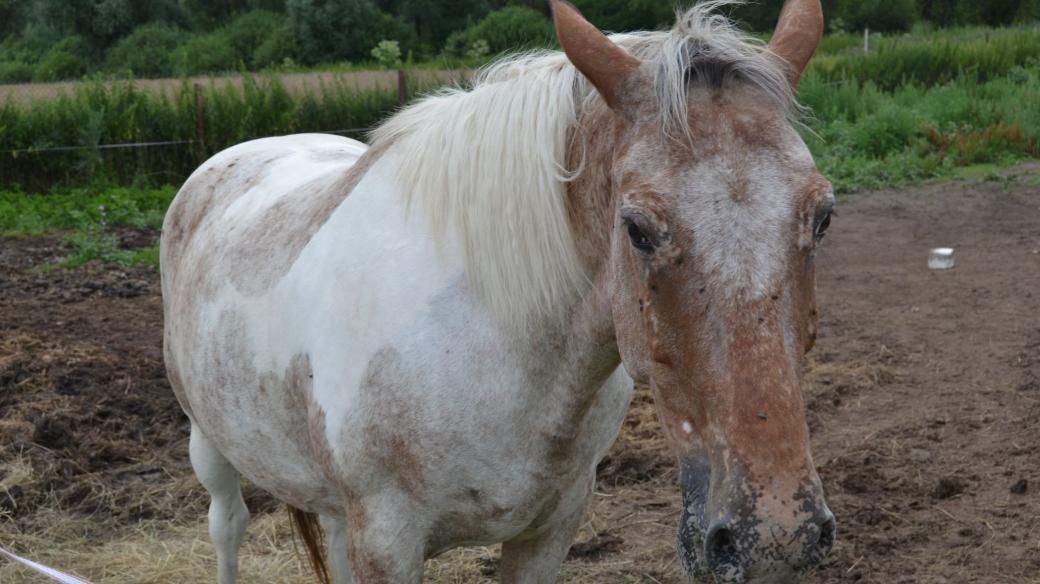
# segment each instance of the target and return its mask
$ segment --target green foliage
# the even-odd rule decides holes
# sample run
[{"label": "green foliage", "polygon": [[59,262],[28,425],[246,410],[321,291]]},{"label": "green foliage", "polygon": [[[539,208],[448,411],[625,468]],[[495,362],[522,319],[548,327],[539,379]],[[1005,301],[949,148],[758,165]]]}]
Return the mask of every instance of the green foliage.
[{"label": "green foliage", "polygon": [[36,66],[33,75],[33,81],[55,81],[83,76],[86,72],[87,66],[85,59],[80,56],[84,53],[82,40],[77,36],[71,36],[64,39],[50,49]]},{"label": "green foliage", "polygon": [[20,32],[25,25],[28,8],[28,3],[23,0],[0,0],[0,38],[5,38],[16,33]]},{"label": "green foliage", "polygon": [[0,83],[19,83],[31,81],[35,71],[35,67],[27,63],[16,61],[4,61],[0,63]]},{"label": "green foliage", "polygon": [[473,22],[485,16],[491,8],[486,0],[402,0],[398,2],[380,2],[380,8],[389,13],[399,15],[407,25],[413,28],[420,42],[428,47],[427,53],[432,53],[442,48],[447,38],[454,32],[464,30]]},{"label": "green foliage", "polygon": [[917,21],[919,17],[919,11],[916,0],[843,0],[838,7],[838,13],[842,19],[850,25],[852,29],[861,30],[865,28],[878,31],[908,31]]},{"label": "green foliage", "polygon": [[381,39],[401,39],[409,35],[403,23],[380,11],[371,0],[286,0],[289,26],[296,44],[300,61],[308,64],[367,59],[371,48]]},{"label": "green foliage", "polygon": [[[918,24],[911,35],[879,35],[871,38],[871,53],[863,55],[861,33],[829,35],[800,86],[800,98],[815,111],[807,139],[822,168],[843,192],[915,181],[949,174],[963,164],[996,164],[1040,154],[1040,37],[1034,28],[937,30]],[[0,105],[0,185],[18,184],[31,191],[45,190],[55,184],[80,185],[98,182],[146,185],[181,182],[200,162],[195,144],[121,150],[97,149],[98,144],[194,139],[195,122],[194,95],[189,83],[169,99],[138,90],[130,84],[91,82],[69,97],[22,106],[11,103]],[[395,91],[360,92],[332,82],[306,95],[291,95],[275,77],[247,77],[241,85],[205,88],[206,154],[255,137],[298,132],[369,128],[398,106]],[[517,6],[498,11],[453,37],[458,56],[477,60],[492,52],[538,42],[539,34],[548,34],[548,20],[536,11]],[[205,36],[225,40],[232,35],[226,27]],[[83,145],[83,150],[41,151],[49,147]],[[15,70],[21,60],[1,65]],[[188,42],[174,52],[187,54]],[[75,52],[72,43],[61,49]]]},{"label": "green foliage", "polygon": [[[270,40],[273,35],[288,33],[286,16],[266,10],[252,10],[237,17],[228,24],[224,29],[227,39],[234,51],[237,60],[247,64],[254,64],[258,49]],[[277,58],[277,62],[290,55],[286,54]]]},{"label": "green foliage", "polygon": [[574,3],[585,17],[602,29],[613,32],[623,32],[639,30],[652,30],[671,23],[674,19],[675,8],[686,3],[672,1],[636,0],[576,0]]},{"label": "green foliage", "polygon": [[105,263],[113,263],[125,266],[133,266],[137,265],[157,268],[159,264],[159,248],[158,244],[139,249],[130,250],[121,248],[119,241],[115,235],[102,229],[94,229],[79,232],[69,236],[64,240],[65,244],[74,248],[75,252],[55,264],[46,267],[48,271],[59,268],[75,268],[83,265],[91,261],[99,261]]},{"label": "green foliage", "polygon": [[491,13],[478,23],[449,37],[446,43],[445,52],[448,56],[461,57],[466,56],[479,58],[485,47],[487,52],[493,54],[551,44],[553,29],[551,21],[545,16],[529,8],[518,6],[510,6]]},{"label": "green foliage", "polygon": [[371,55],[383,68],[392,68],[400,65],[401,61],[401,51],[398,41],[384,40],[371,50]]},{"label": "green foliage", "polygon": [[[0,102],[0,185],[19,185],[27,191],[44,191],[56,184],[75,185],[99,182],[150,185],[182,182],[200,163],[196,144],[120,149],[100,149],[96,145],[141,142],[191,141],[195,134],[195,106],[193,85],[184,83],[173,99],[135,88],[131,83],[94,81],[79,88],[74,94],[49,101],[44,99],[25,106]],[[253,138],[292,133],[356,129],[348,135],[361,139],[365,131],[399,106],[396,91],[378,90],[360,91],[347,84],[327,83],[311,93],[294,96],[289,94],[276,77],[246,77],[240,85],[209,86],[204,89],[206,141],[203,149],[209,154]],[[423,91],[423,87],[411,81],[407,86],[413,91]],[[72,150],[46,150],[66,146],[83,146]]]},{"label": "green foliage", "polygon": [[151,189],[143,188],[107,187],[73,188],[56,189],[44,195],[26,193],[19,191],[0,191],[0,236],[30,236],[59,230],[90,230],[104,225],[160,228],[163,217],[176,192],[172,186]]},{"label": "green foliage", "polygon": [[285,0],[179,0],[181,4],[197,28],[204,30],[216,29],[225,24],[237,16],[250,11],[257,10],[284,13],[285,7]]},{"label": "green foliage", "polygon": [[886,92],[873,82],[854,79],[831,82],[811,68],[800,84],[800,99],[813,110],[814,117],[808,122],[812,132],[806,132],[805,137],[823,173],[833,181],[838,191],[845,192],[904,184],[954,173],[961,166],[985,163],[1004,164],[1017,159],[1040,156],[1040,110],[1021,105],[1040,102],[1040,77],[1035,68],[1017,68],[1009,75],[980,84],[970,78],[963,77],[937,87],[907,84]]},{"label": "green foliage", "polygon": [[86,71],[86,64],[82,59],[71,53],[63,51],[50,51],[35,68],[33,74],[33,81],[44,82],[75,78],[83,75]]},{"label": "green foliage", "polygon": [[198,73],[213,73],[234,71],[238,66],[239,60],[227,34],[218,31],[211,33],[192,37],[174,52],[173,59],[175,70],[179,75],[190,75]]},{"label": "green foliage", "polygon": [[186,40],[184,32],[164,24],[148,24],[135,29],[131,34],[118,42],[108,53],[105,67],[110,71],[130,74],[139,78],[153,78],[167,76],[174,70],[174,55],[178,47]]},{"label": "green foliage", "polygon": [[283,65],[294,60],[297,54],[294,38],[287,22],[272,32],[259,46],[253,54],[249,62],[255,69],[260,69],[274,65]]},{"label": "green foliage", "polygon": [[29,194],[17,191],[0,191],[0,237],[33,236],[55,231],[76,231],[65,239],[65,243],[75,250],[72,254],[49,268],[72,268],[94,260],[125,265],[158,266],[158,245],[132,250],[122,249],[111,228],[121,226],[160,228],[166,211],[175,196],[175,188],[169,186],[156,189],[132,189],[116,187],[70,189],[58,189],[45,195]]},{"label": "green foliage", "polygon": [[183,12],[175,0],[33,0],[31,25],[49,29],[60,36],[79,35],[88,47],[99,56],[116,41],[142,25],[163,23],[173,26],[183,26],[188,23]]},{"label": "green foliage", "polygon": [[[848,79],[871,80],[884,90],[892,90],[909,81],[927,86],[940,85],[963,77],[980,83],[1004,76],[1017,66],[1034,66],[1040,62],[1040,35],[1033,28],[999,30],[967,29],[949,32],[937,31],[913,37],[887,37],[871,41],[871,53],[865,56],[860,51],[834,56],[824,56],[814,61],[814,69],[830,82]],[[856,35],[843,35],[850,40]]]}]

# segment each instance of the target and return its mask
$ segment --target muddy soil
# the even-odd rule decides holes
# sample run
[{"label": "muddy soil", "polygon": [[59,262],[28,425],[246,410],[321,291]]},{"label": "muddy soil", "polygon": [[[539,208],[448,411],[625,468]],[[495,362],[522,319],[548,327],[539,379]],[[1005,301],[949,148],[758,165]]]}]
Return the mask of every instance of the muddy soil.
[{"label": "muddy soil", "polygon": [[[1040,188],[1040,164],[1020,166],[1002,180],[935,184],[914,189],[855,195],[843,202],[818,258],[821,339],[808,361],[805,390],[817,464],[839,524],[839,541],[829,561],[807,580],[816,583],[858,582],[883,584],[1040,583]],[[125,534],[143,520],[193,521],[205,511],[205,498],[192,479],[187,461],[187,424],[166,383],[161,358],[161,304],[157,274],[152,270],[93,265],[65,272],[40,269],[68,252],[60,236],[0,241],[0,545],[18,545],[18,535],[46,530],[57,517],[92,518],[78,539],[53,543],[72,547]],[[574,546],[568,564],[607,562],[632,578],[607,579],[614,567],[570,581],[681,582],[671,543],[679,511],[674,464],[660,440],[649,396],[639,393],[615,449],[604,463],[592,517],[597,533]],[[957,268],[942,273],[926,269],[927,250],[939,246],[957,247]],[[247,502],[255,512],[273,511],[278,503],[255,489],[247,489]],[[134,232],[121,237],[127,246],[144,245],[158,234]],[[482,576],[495,576],[496,563],[488,560]]]}]

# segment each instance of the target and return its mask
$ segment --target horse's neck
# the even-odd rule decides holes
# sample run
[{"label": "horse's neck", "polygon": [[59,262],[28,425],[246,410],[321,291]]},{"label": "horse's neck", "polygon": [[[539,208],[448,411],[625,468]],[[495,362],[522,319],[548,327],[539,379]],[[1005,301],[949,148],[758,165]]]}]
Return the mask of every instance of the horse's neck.
[{"label": "horse's neck", "polygon": [[602,102],[597,101],[579,116],[578,125],[570,135],[566,164],[569,169],[582,169],[580,174],[568,184],[567,191],[570,219],[579,253],[587,268],[589,274],[596,274],[604,270],[609,253],[610,240],[615,212],[614,188],[612,168],[616,149],[623,139],[627,128],[626,123],[617,116]]},{"label": "horse's neck", "polygon": [[599,390],[621,363],[616,341],[604,277],[599,276],[588,291],[568,312],[566,320],[555,326],[549,327],[541,334],[532,335],[525,340],[544,362],[549,363],[553,378],[546,384],[550,392],[547,402],[555,405],[547,414],[554,435],[565,436],[577,431],[595,399]]},{"label": "horse's neck", "polygon": [[568,206],[576,243],[591,280],[591,285],[568,311],[566,320],[551,337],[562,340],[562,345],[555,353],[561,361],[559,369],[560,378],[555,385],[564,394],[561,398],[567,412],[563,417],[582,415],[601,385],[621,363],[616,341],[608,288],[609,267],[608,260],[614,210],[613,189],[610,183],[614,150],[625,130],[623,124],[603,104],[582,115],[580,127],[573,132],[567,158],[568,168],[584,167],[577,178],[568,184]]}]

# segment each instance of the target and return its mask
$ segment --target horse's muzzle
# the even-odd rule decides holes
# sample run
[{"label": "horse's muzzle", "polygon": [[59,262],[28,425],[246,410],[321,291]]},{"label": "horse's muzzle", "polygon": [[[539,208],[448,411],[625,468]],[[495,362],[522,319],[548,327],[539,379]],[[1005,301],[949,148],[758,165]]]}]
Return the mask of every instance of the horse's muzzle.
[{"label": "horse's muzzle", "polygon": [[[827,557],[833,546],[836,535],[836,520],[823,500],[817,480],[799,489],[790,497],[791,505],[761,504],[762,492],[739,481],[727,480],[713,484],[709,465],[705,459],[682,462],[681,473],[684,507],[679,528],[679,551],[682,562],[693,582],[728,584],[785,584],[797,581],[798,577]],[[769,494],[768,501],[782,500]]]}]

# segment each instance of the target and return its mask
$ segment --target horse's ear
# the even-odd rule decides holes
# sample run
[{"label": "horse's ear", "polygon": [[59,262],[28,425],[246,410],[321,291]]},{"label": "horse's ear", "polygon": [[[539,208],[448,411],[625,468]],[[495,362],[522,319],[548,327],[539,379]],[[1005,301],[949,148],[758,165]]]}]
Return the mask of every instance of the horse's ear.
[{"label": "horse's ear", "polygon": [[585,19],[576,8],[564,0],[550,0],[556,33],[561,46],[569,59],[579,71],[587,77],[612,109],[618,110],[623,100],[621,94],[624,83],[640,65],[640,61],[612,42],[600,31]]},{"label": "horse's ear", "polygon": [[797,86],[801,76],[819,45],[824,31],[824,17],[820,0],[787,0],[784,5],[774,34],[768,46],[770,51],[784,60],[788,65],[786,73],[793,88]]}]

